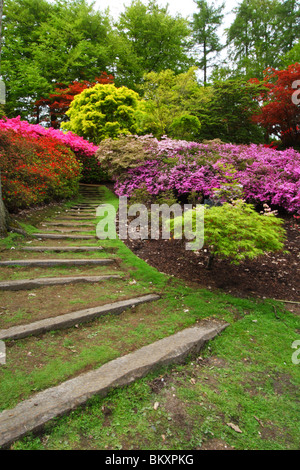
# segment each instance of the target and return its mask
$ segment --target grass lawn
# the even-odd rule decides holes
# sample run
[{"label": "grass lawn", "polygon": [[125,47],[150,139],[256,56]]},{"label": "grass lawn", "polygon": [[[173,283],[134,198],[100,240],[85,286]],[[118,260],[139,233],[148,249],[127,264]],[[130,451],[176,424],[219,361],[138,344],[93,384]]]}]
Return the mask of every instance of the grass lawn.
[{"label": "grass lawn", "polygon": [[[120,240],[101,240],[101,245],[114,251],[112,255],[120,261],[118,269],[125,279],[96,286],[59,287],[59,292],[49,288],[32,291],[37,295],[28,300],[29,293],[19,293],[14,299],[5,292],[0,292],[0,306],[7,308],[9,314],[0,316],[2,328],[18,322],[26,322],[46,314],[50,304],[52,312],[78,310],[97,302],[108,302],[122,296],[127,297],[152,292],[161,293],[161,300],[155,303],[142,305],[116,316],[110,315],[81,326],[15,341],[7,341],[8,362],[0,368],[0,409],[10,408],[38,391],[58,384],[74,376],[97,367],[104,363],[190,326],[203,319],[212,318],[225,320],[231,324],[222,334],[208,344],[198,357],[191,357],[183,364],[163,368],[128,386],[110,391],[106,397],[94,397],[88,404],[50,422],[40,435],[31,434],[12,445],[12,449],[111,449],[190,450],[220,448],[278,450],[299,449],[299,403],[300,365],[292,362],[293,342],[300,339],[300,317],[285,310],[283,304],[267,299],[237,298],[220,291],[201,289],[159,272],[134,255]],[[19,236],[11,235],[7,240],[1,241],[0,248],[15,246],[24,241]],[[105,189],[105,201],[117,206],[118,200],[111,192]],[[82,268],[76,270],[76,274],[86,273],[101,274],[103,269]],[[9,278],[23,278],[23,271],[19,270]],[[78,241],[72,245],[91,245],[90,241]],[[74,269],[64,268],[64,275],[74,274]],[[40,268],[33,277],[43,275]],[[46,274],[54,276],[52,267]],[[20,307],[24,295],[24,308]]]}]

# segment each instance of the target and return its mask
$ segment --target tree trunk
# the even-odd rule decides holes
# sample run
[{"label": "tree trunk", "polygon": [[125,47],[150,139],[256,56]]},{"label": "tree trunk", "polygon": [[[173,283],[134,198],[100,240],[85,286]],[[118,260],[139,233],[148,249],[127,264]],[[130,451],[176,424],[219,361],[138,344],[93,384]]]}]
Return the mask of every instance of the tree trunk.
[{"label": "tree trunk", "polygon": [[207,264],[206,269],[210,270],[212,267],[215,256],[214,253],[211,253],[209,256]]}]

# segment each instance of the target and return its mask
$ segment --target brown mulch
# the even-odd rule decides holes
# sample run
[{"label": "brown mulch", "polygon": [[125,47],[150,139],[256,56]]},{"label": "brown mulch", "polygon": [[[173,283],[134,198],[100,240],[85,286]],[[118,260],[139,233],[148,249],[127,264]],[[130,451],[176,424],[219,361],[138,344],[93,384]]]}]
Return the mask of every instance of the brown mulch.
[{"label": "brown mulch", "polygon": [[[208,254],[203,250],[196,252],[185,250],[185,240],[125,240],[126,245],[140,258],[144,260],[150,265],[169,275],[173,275],[186,281],[191,282],[201,287],[211,289],[220,289],[225,292],[240,297],[255,297],[300,302],[300,272],[299,268],[300,254],[300,225],[295,223],[291,216],[284,221],[287,234],[286,248],[290,253],[268,254],[253,260],[246,260],[239,265],[235,265],[226,260],[215,260],[211,270],[206,269]],[[287,306],[297,310],[300,306],[295,303]]]}]

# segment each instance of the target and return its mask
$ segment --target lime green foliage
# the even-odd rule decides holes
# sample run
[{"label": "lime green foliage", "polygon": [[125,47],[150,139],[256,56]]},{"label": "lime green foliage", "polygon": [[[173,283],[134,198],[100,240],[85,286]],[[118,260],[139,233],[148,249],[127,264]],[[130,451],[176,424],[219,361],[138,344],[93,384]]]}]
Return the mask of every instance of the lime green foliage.
[{"label": "lime green foliage", "polygon": [[175,138],[187,138],[191,130],[193,133],[190,140],[197,135],[196,130],[200,130],[200,122],[198,118],[194,116],[195,106],[197,102],[199,107],[201,89],[197,82],[195,67],[191,67],[188,72],[177,75],[171,70],[164,70],[158,73],[152,72],[145,74],[143,84],[140,88],[143,93],[144,99],[140,106],[139,125],[144,132],[153,134],[158,138],[165,134],[171,133]]},{"label": "lime green foliage", "polygon": [[[257,213],[251,204],[247,204],[240,199],[231,203],[225,203],[221,206],[216,206],[205,209],[204,222],[204,245],[209,249],[210,255],[210,264],[215,256],[231,259],[233,263],[238,264],[243,260],[247,258],[252,259],[267,252],[274,252],[283,250],[285,235],[285,231],[283,227],[283,220],[276,217],[273,213],[261,214]],[[171,222],[171,228],[175,228],[183,222],[182,216]],[[196,230],[196,215],[194,210],[193,219],[193,230]]]},{"label": "lime green foliage", "polygon": [[122,134],[127,134],[135,133],[137,129],[136,124],[136,112],[139,101],[139,95],[135,92],[125,87],[116,88],[115,85],[105,84],[106,85],[99,84],[91,88],[86,89],[81,93],[75,97],[67,113],[70,121],[62,124],[63,129],[71,131],[97,144],[107,138],[116,138]]}]

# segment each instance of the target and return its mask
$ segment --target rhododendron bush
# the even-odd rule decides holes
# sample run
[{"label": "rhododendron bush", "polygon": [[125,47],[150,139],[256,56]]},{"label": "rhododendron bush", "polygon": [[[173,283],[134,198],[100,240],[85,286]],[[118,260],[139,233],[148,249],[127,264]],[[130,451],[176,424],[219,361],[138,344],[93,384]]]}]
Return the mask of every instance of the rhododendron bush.
[{"label": "rhododendron bush", "polygon": [[87,141],[81,137],[71,132],[63,132],[57,129],[51,128],[44,128],[43,126],[30,124],[26,121],[21,120],[20,117],[9,119],[4,118],[0,120],[0,130],[12,130],[25,138],[29,137],[34,138],[39,140],[43,137],[47,137],[53,139],[67,147],[74,152],[78,160],[82,165],[82,181],[87,183],[96,181],[99,182],[103,175],[102,171],[98,162],[95,157],[97,147],[93,144]]},{"label": "rhododendron bush", "polygon": [[78,191],[78,185],[80,177],[80,164],[72,151],[68,147],[49,135],[34,135],[34,133],[18,132],[11,128],[0,128],[0,163],[3,197],[6,208],[12,212],[17,209],[70,197]]},{"label": "rhododendron bush", "polygon": [[[165,192],[172,191],[177,198],[183,200],[193,193],[197,193],[199,203],[205,199],[214,197],[216,189],[220,189],[234,179],[241,187],[243,196],[246,201],[254,204],[267,203],[274,206],[278,206],[291,213],[300,213],[300,153],[291,148],[283,151],[279,151],[260,145],[240,145],[226,144],[219,142],[200,143],[172,140],[164,137],[160,142],[153,138],[153,145],[143,138],[148,151],[144,153],[144,161],[139,163],[137,154],[135,163],[120,176],[118,174],[112,175],[115,180],[115,190],[118,195],[131,196],[141,189],[146,190],[149,195],[154,197]],[[106,147],[103,152],[100,144],[98,156],[102,166],[110,165],[114,155]]]}]

